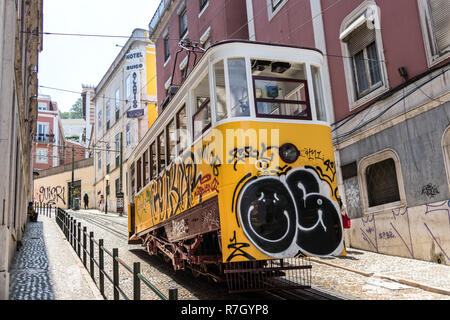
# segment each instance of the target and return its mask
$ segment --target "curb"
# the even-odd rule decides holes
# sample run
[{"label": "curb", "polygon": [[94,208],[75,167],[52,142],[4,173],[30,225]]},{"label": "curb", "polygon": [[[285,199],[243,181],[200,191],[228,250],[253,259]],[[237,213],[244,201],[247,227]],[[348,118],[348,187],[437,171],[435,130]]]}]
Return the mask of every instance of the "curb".
[{"label": "curb", "polygon": [[396,282],[413,287],[415,287],[427,291],[450,296],[450,290],[448,290],[431,286],[420,283],[410,280],[388,276],[378,275],[374,275],[374,273],[370,273],[361,271],[351,268],[342,266],[334,263],[328,262],[323,261],[313,257],[309,257],[311,261],[331,266],[362,275],[366,277],[372,277],[379,278]]}]

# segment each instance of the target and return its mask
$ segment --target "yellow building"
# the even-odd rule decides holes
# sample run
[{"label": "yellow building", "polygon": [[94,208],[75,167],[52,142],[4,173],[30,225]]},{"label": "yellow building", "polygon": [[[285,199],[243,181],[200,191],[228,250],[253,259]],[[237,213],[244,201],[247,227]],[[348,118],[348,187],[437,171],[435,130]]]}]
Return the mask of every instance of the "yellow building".
[{"label": "yellow building", "polygon": [[[34,192],[33,201],[41,204],[55,206],[65,209],[70,209],[70,188],[72,180],[72,163],[67,164],[39,171],[39,176],[34,179]],[[80,208],[84,208],[83,198],[86,193],[89,199],[89,204],[88,208],[94,208],[93,175],[93,158],[89,158],[80,161],[74,162],[74,198],[79,199]]]}]

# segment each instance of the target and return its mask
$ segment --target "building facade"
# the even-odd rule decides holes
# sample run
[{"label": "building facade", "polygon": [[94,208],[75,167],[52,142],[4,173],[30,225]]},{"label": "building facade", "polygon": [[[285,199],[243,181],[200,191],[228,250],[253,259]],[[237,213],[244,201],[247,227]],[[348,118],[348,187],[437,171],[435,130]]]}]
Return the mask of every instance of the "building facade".
[{"label": "building facade", "polygon": [[39,95],[38,100],[38,111],[37,128],[34,142],[33,153],[34,157],[33,166],[34,170],[41,170],[57,166],[64,163],[63,154],[63,147],[65,143],[64,132],[61,119],[59,115],[57,102],[51,100],[51,97],[47,95]]},{"label": "building facade", "polygon": [[[325,90],[326,119],[332,127],[336,162],[330,167],[332,177],[338,181],[339,195],[351,220],[351,228],[346,230],[347,246],[383,253],[450,264],[449,201],[450,169],[449,146],[450,133],[448,64],[450,55],[450,24],[448,3],[444,0],[403,0],[395,1],[353,0],[343,1],[321,0],[298,1],[292,0],[201,1],[173,1],[163,0],[149,25],[151,36],[156,42],[158,85],[158,100],[161,110],[176,90],[176,86],[189,69],[190,61],[186,62],[181,54],[196,46],[205,48],[216,41],[241,37],[248,40],[317,48],[323,53],[325,65],[321,75]],[[227,9],[233,7],[234,17],[226,16]]]},{"label": "building facade", "polygon": [[[135,29],[130,37],[101,81],[96,87],[94,99],[95,107],[95,120],[94,129],[90,146],[94,157],[94,202],[97,209],[104,210],[106,199],[108,203],[108,211],[116,211],[116,194],[128,187],[125,182],[127,177],[126,164],[129,156],[134,148],[145,134],[157,116],[156,92],[155,53],[154,45],[149,41],[147,31],[140,29]],[[124,204],[129,203],[125,195]],[[126,204],[123,213],[127,212]]]},{"label": "building facade", "polygon": [[450,55],[450,23],[448,2],[441,0],[360,1],[356,0],[338,2],[334,1],[248,0],[249,26],[255,41],[276,41],[295,45],[316,47],[324,53],[328,71],[324,76],[328,109],[332,126],[336,160],[335,164],[340,194],[352,223],[347,240],[347,245],[377,252],[450,264],[449,203],[449,121],[449,87],[448,63]]},{"label": "building facade", "polygon": [[75,161],[73,166],[69,163],[40,171],[39,176],[34,179],[34,201],[42,205],[47,205],[56,206],[63,209],[71,209],[71,203],[72,169],[74,173],[74,180],[73,197],[79,199],[80,208],[84,209],[84,195],[87,194],[89,199],[87,208],[90,209],[94,207],[93,194],[94,177],[92,176],[94,162],[93,158],[83,159],[84,160]]},{"label": "building facade", "polygon": [[2,138],[0,142],[3,155],[1,159],[0,190],[0,300],[8,300],[9,284],[9,268],[18,244],[21,240],[27,220],[27,203],[33,199],[33,138],[37,129],[37,120],[38,106],[37,102],[38,84],[37,74],[38,62],[38,54],[42,49],[43,16],[42,12],[43,0],[24,1],[0,0],[0,60],[0,95],[2,111],[0,117]]}]

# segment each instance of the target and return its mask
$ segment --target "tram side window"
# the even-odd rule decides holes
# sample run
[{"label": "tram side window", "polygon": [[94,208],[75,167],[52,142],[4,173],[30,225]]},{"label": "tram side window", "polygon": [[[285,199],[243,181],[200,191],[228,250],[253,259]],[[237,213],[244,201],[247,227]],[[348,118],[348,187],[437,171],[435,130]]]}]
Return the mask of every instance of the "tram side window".
[{"label": "tram side window", "polygon": [[137,185],[137,191],[138,193],[141,189],[142,185],[142,175],[141,177],[142,169],[142,163],[141,159],[138,159],[136,163],[136,167],[137,175],[136,173]]},{"label": "tram side window", "polygon": [[232,117],[250,116],[249,104],[248,99],[247,75],[245,62],[245,58],[236,58],[234,59],[228,59],[228,69],[230,86],[231,96],[231,113]]},{"label": "tram side window", "polygon": [[164,169],[166,165],[165,156],[165,141],[164,132],[163,132],[158,136],[157,140],[158,150],[158,172],[160,173]]},{"label": "tram side window", "polygon": [[167,125],[166,129],[167,153],[167,164],[169,164],[175,159],[176,153],[175,147],[176,143],[176,139],[175,136],[176,130],[175,121],[173,120]]},{"label": "tram side window", "polygon": [[181,154],[186,148],[188,144],[188,139],[187,122],[186,107],[184,104],[183,106],[177,114],[176,116],[176,120],[177,132],[178,132],[177,136],[178,154]]},{"label": "tram side window", "polygon": [[142,157],[143,165],[144,163],[143,168],[144,186],[149,182],[149,164],[148,151],[145,151]]},{"label": "tram side window", "polygon": [[308,119],[312,119],[311,115],[306,81],[304,80],[287,79],[261,76],[254,76],[253,79],[255,93],[256,111],[256,116],[261,117],[291,118]]},{"label": "tram side window", "polygon": [[194,90],[194,95],[195,103],[194,101],[193,124],[193,135],[194,139],[200,136],[204,132],[211,126],[211,119],[210,98],[209,91],[210,93],[209,82],[209,78],[207,73],[199,84]]},{"label": "tram side window", "polygon": [[214,64],[215,86],[215,90],[216,104],[215,108],[216,112],[216,122],[227,118],[226,92],[225,80],[224,65],[222,60]]},{"label": "tram side window", "polygon": [[130,176],[131,184],[130,182],[132,193],[132,197],[135,193],[135,164],[133,163],[130,168]]},{"label": "tram side window", "polygon": [[315,66],[311,66],[311,70],[313,82],[314,94],[315,103],[317,111],[317,120],[326,121],[327,121],[326,109],[325,108],[324,95],[321,78],[320,76],[320,72],[319,68]]},{"label": "tram side window", "polygon": [[150,179],[154,179],[156,177],[157,173],[157,160],[156,145],[154,141],[150,146]]}]

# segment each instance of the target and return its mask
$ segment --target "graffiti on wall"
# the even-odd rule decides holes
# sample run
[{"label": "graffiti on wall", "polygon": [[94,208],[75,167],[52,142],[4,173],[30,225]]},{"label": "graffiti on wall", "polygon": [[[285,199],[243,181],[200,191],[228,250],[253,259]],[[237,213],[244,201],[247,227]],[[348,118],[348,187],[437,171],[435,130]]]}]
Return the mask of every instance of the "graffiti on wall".
[{"label": "graffiti on wall", "polygon": [[65,192],[65,187],[63,186],[41,186],[35,193],[34,201],[38,201],[42,204],[51,205],[56,205],[61,204],[66,205]]},{"label": "graffiti on wall", "polygon": [[[377,252],[387,252],[390,247],[402,247],[405,253],[404,255],[414,259],[418,258],[417,250],[422,249],[425,241],[431,240],[432,245],[431,256],[445,257],[450,264],[450,256],[449,248],[444,243],[450,228],[450,200],[425,205],[413,208],[405,208],[393,209],[386,213],[371,214],[359,219],[357,239],[352,239],[352,245],[357,245],[357,240],[361,236],[362,242],[366,244],[365,248]],[[417,234],[427,234],[429,238],[418,237]],[[425,258],[422,252],[421,259]]]}]

